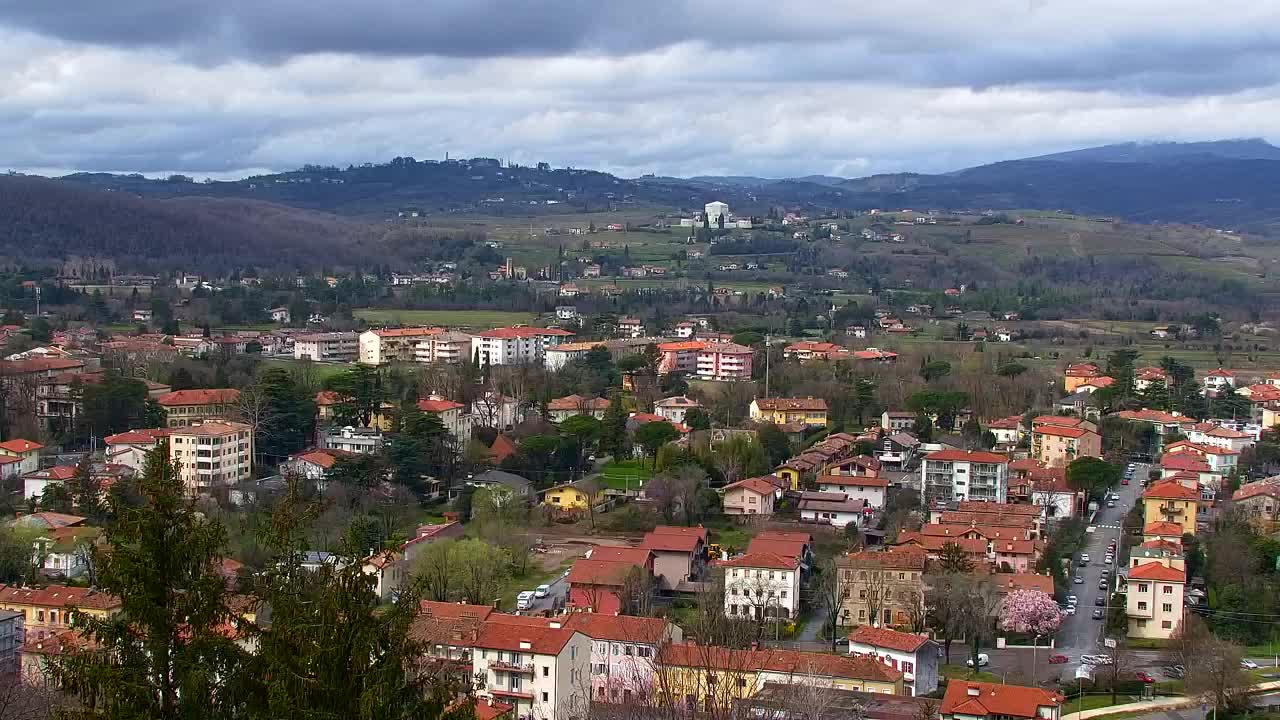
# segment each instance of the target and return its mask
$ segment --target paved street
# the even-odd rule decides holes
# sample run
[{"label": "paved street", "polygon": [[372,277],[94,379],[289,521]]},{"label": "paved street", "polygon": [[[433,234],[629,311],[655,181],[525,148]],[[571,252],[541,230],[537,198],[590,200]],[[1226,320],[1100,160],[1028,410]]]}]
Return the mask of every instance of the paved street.
[{"label": "paved street", "polygon": [[[544,611],[548,611],[565,607],[568,584],[564,576],[560,576],[550,583],[550,592],[548,596],[543,598],[535,598],[533,605],[529,610],[523,612],[527,614],[540,614]],[[529,587],[528,590],[534,590],[534,587]]]}]

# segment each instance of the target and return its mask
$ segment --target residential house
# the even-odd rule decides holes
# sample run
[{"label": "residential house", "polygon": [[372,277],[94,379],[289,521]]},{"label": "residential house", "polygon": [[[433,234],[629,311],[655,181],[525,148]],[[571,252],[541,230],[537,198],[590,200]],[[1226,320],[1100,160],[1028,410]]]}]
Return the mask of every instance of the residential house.
[{"label": "residential house", "polygon": [[649,698],[653,690],[657,657],[660,649],[669,644],[683,642],[683,632],[678,626],[659,618],[602,615],[597,613],[571,613],[565,618],[564,627],[582,634],[591,640],[591,696],[593,701],[600,703],[611,703],[624,705]]},{"label": "residential house", "polygon": [[1236,387],[1236,379],[1234,373],[1228,370],[1220,368],[1206,373],[1202,381],[1203,393],[1212,395],[1224,391],[1230,392]]},{"label": "residential house", "polygon": [[169,428],[149,428],[145,429],[133,430],[108,436],[103,439],[105,447],[105,460],[109,463],[123,465],[138,471],[143,470],[147,454],[158,446],[162,441],[166,441],[171,431]]},{"label": "residential house", "polygon": [[677,373],[692,374],[698,370],[698,362],[699,354],[706,348],[707,343],[696,340],[685,340],[674,342],[658,343],[656,347],[660,355],[658,370],[659,374]]},{"label": "residential house", "polygon": [[251,478],[254,456],[254,430],[250,425],[236,422],[206,422],[172,430],[169,439],[169,460],[179,464],[178,474],[191,495],[206,493],[216,488],[239,484]]},{"label": "residential house", "polygon": [[950,680],[939,709],[940,720],[1060,720],[1065,698],[1058,693],[1039,688],[1005,684],[959,680]]},{"label": "residential house", "polygon": [[316,449],[292,455],[286,462],[281,464],[281,473],[285,475],[293,475],[319,484],[322,489],[330,471],[341,458],[353,456],[357,454],[346,451],[330,449]]},{"label": "residential house", "polygon": [[976,568],[991,568],[990,543],[983,537],[946,536],[930,534],[920,531],[903,531],[898,534],[894,547],[908,550],[913,549],[923,552],[929,560],[936,561],[941,557],[945,548],[952,546],[958,547]]},{"label": "residential house", "polygon": [[528,499],[532,497],[531,489],[532,483],[524,477],[508,472],[500,470],[489,470],[474,476],[468,480],[466,484],[476,487],[493,487],[500,486],[509,490],[517,497]]},{"label": "residential house", "polygon": [[593,398],[575,394],[554,399],[547,403],[548,418],[553,422],[558,423],[577,415],[588,415],[597,419],[602,420],[610,404],[609,400],[597,397]]},{"label": "residential house", "polygon": [[670,422],[684,424],[688,411],[703,408],[698,401],[686,396],[673,396],[657,401],[654,406],[655,414]]},{"label": "residential house", "polygon": [[44,446],[36,442],[19,438],[15,438],[0,443],[0,457],[15,458],[20,462],[11,471],[19,475],[28,473],[39,469],[39,455]]},{"label": "residential house", "polygon": [[1095,363],[1082,362],[1069,364],[1064,373],[1064,391],[1069,394],[1076,392],[1081,385],[1103,375],[1101,369]]},{"label": "residential house", "polygon": [[1008,457],[1001,454],[978,451],[952,450],[942,450],[926,455],[921,466],[921,485],[922,495],[928,507],[941,506],[964,500],[985,500],[1003,503],[1007,501],[1008,479]]},{"label": "residential house", "polygon": [[1182,532],[1178,533],[1179,537],[1185,534],[1195,535],[1197,511],[1201,496],[1198,486],[1190,487],[1174,479],[1165,479],[1154,482],[1143,492],[1144,522],[1149,524],[1157,521],[1175,523],[1179,525]]},{"label": "residential house", "polygon": [[1089,427],[1090,423],[1074,420],[1072,425],[1060,425],[1053,423],[1033,423],[1031,439],[1031,455],[1045,467],[1065,467],[1079,457],[1092,457],[1101,458],[1101,438],[1094,428]]},{"label": "residential house", "polygon": [[918,696],[928,695],[938,688],[939,660],[938,645],[925,634],[905,633],[886,628],[861,625],[849,637],[849,651],[851,655],[870,656],[903,673],[904,686],[909,695]]},{"label": "residential house", "polygon": [[924,589],[923,576],[926,564],[926,554],[918,549],[902,547],[876,551],[863,551],[837,557],[835,563],[839,570],[840,582],[845,591],[840,611],[840,623],[847,626],[860,625],[907,627],[924,615]]},{"label": "residential house", "polygon": [[1181,544],[1184,533],[1182,523],[1162,520],[1146,520],[1143,529],[1143,542],[1158,541],[1167,541]]},{"label": "residential house", "polygon": [[600,506],[605,500],[603,487],[592,488],[581,481],[552,486],[540,492],[541,503],[556,509],[569,512],[585,512],[594,507]]},{"label": "residential house", "polygon": [[122,608],[119,598],[90,587],[73,587],[65,585],[54,584],[41,587],[22,587],[14,585],[0,585],[0,610],[19,612],[23,617],[24,633],[27,638],[42,639],[71,628],[73,609],[97,618],[106,618],[118,614]]},{"label": "residential house", "polygon": [[515,707],[514,713],[520,718],[547,718],[575,716],[584,712],[590,699],[586,696],[586,687],[590,681],[591,640],[583,633],[564,627],[564,619],[492,615],[478,626],[473,642],[471,675],[476,679],[475,694],[484,699],[492,698]]},{"label": "residential house", "polygon": [[[556,306],[555,311],[556,320],[559,322],[574,323],[581,319],[576,307],[572,305],[566,305],[564,306]],[[572,297],[577,294],[576,287],[571,285],[566,286],[561,285],[561,293],[564,297],[564,291],[568,288],[572,288],[573,292],[567,297]]]},{"label": "residential house", "polygon": [[455,364],[471,360],[473,356],[473,337],[465,333],[453,331],[447,331],[436,334],[429,335],[419,340],[414,348],[413,361],[421,363]]},{"label": "residential house", "polygon": [[323,333],[312,333],[295,336],[293,346],[294,358],[300,360],[309,360],[317,362],[350,362],[356,360],[359,354],[359,336],[353,332],[325,332]]},{"label": "residential house", "polygon": [[[804,684],[825,695],[845,691],[860,691],[878,696],[899,696],[905,694],[901,672],[869,657],[847,656],[773,648],[737,649],[687,642],[667,644],[659,653],[660,703],[682,713],[727,717],[744,703],[750,703],[768,688],[784,684],[789,688]],[[773,710],[763,717],[777,717]]]},{"label": "residential house", "polygon": [[1151,386],[1161,382],[1168,386],[1168,375],[1161,367],[1139,367],[1135,372],[1135,389],[1141,392],[1148,390]]},{"label": "residential house", "polygon": [[240,399],[240,391],[235,389],[193,389],[173,391],[158,398],[156,402],[165,411],[166,425],[170,428],[179,428],[206,421],[226,419],[235,413]]},{"label": "residential house", "polygon": [[906,470],[914,463],[921,444],[915,437],[908,433],[898,432],[886,436],[883,440],[880,448],[876,455],[876,459],[880,461],[884,469]]},{"label": "residential house", "polygon": [[1186,429],[1187,440],[1195,445],[1216,447],[1236,453],[1241,452],[1253,444],[1255,439],[1252,434],[1211,422],[1190,424]]},{"label": "residential house", "polygon": [[628,579],[634,573],[651,576],[653,571],[653,553],[646,548],[594,548],[588,557],[575,561],[566,577],[569,587],[567,605],[570,609],[605,614],[619,614],[622,610]]},{"label": "residential house", "polygon": [[702,527],[680,527],[660,525],[645,535],[641,543],[641,548],[649,550],[653,556],[653,572],[659,588],[665,591],[676,591],[689,586],[684,583],[694,582],[702,577],[705,566],[707,542],[707,530]]},{"label": "residential house", "polygon": [[1041,509],[1046,520],[1073,518],[1078,511],[1082,510],[1083,494],[1071,488],[1067,483],[1065,468],[1034,469],[1029,475],[1030,493],[1029,498],[1031,505]]},{"label": "residential house", "polygon": [[751,380],[754,349],[730,342],[706,342],[697,354],[695,372],[699,379],[711,381],[728,381]]},{"label": "residential house", "polygon": [[852,498],[843,493],[833,492],[806,492],[801,493],[798,508],[801,522],[812,522],[831,525],[840,528],[845,528],[850,524],[857,526],[867,517],[871,510],[864,499]]},{"label": "residential house", "polygon": [[775,497],[779,494],[776,485],[762,478],[747,478],[725,486],[722,490],[723,498],[723,510],[726,515],[757,515],[768,516],[773,514]]},{"label": "residential house", "polygon": [[617,325],[617,329],[619,334],[625,337],[638,338],[644,336],[644,325],[639,319],[632,317],[623,317],[618,320]]},{"label": "residential house", "polygon": [[825,342],[802,341],[788,345],[784,349],[784,359],[796,359],[801,362],[817,359],[826,359],[833,354],[843,354],[849,351],[844,347],[833,343]]},{"label": "residential house", "polygon": [[32,472],[21,476],[23,483],[23,497],[27,499],[40,498],[48,486],[52,484],[62,484],[74,477],[77,469],[75,466],[53,466]]},{"label": "residential house", "polygon": [[340,428],[328,428],[318,431],[318,445],[320,449],[361,454],[371,454],[379,452],[385,443],[384,435],[380,430],[373,428],[357,428],[347,426]]},{"label": "residential house", "polygon": [[1164,459],[1177,455],[1182,455],[1202,461],[1207,468],[1206,473],[1220,478],[1228,475],[1236,469],[1241,452],[1216,445],[1205,445],[1196,443],[1189,440],[1179,440],[1165,446],[1161,464],[1164,468]]},{"label": "residential house", "polygon": [[96,527],[82,526],[53,528],[33,540],[33,549],[36,559],[42,559],[40,571],[44,577],[59,579],[75,579],[87,572],[89,565],[89,549],[101,535],[101,529]]},{"label": "residential house", "polygon": [[725,600],[725,617],[761,620],[780,620],[795,617],[800,607],[801,569],[799,557],[749,551],[740,556],[716,564],[724,570]]},{"label": "residential house", "polygon": [[1244,511],[1253,523],[1264,532],[1274,532],[1280,525],[1280,476],[1275,476],[1243,485],[1232,496],[1233,506]]},{"label": "residential house", "polygon": [[521,420],[517,400],[493,391],[489,391],[472,402],[471,411],[475,422],[483,426],[503,430],[509,430]]},{"label": "residential house", "polygon": [[1002,446],[1016,446],[1026,435],[1023,417],[1015,415],[990,421],[987,425],[987,430],[992,433],[996,440],[996,444]]},{"label": "residential house", "polygon": [[470,672],[472,666],[473,644],[481,624],[497,612],[491,605],[477,605],[423,600],[419,602],[419,612],[414,618],[408,632],[409,638],[419,643],[423,650],[426,660],[453,669]]},{"label": "residential house", "polygon": [[1172,637],[1181,624],[1184,612],[1185,571],[1164,564],[1158,561],[1150,561],[1128,568],[1125,578],[1126,612],[1128,619],[1128,637],[1133,638],[1156,639],[1166,640]]},{"label": "residential house", "polygon": [[20,669],[21,651],[24,641],[24,627],[22,614],[15,611],[4,610],[0,612],[0,677],[10,678],[18,674]]},{"label": "residential house", "polygon": [[291,317],[290,310],[286,307],[277,307],[269,310],[270,316],[273,322],[284,324],[289,324],[291,321]]},{"label": "residential house", "polygon": [[404,557],[405,564],[411,567],[418,556],[426,547],[435,542],[448,539],[458,539],[464,537],[464,530],[462,524],[456,520],[447,520],[442,523],[421,525],[416,528],[414,537],[404,542],[399,548]]},{"label": "residential house", "polygon": [[408,574],[402,555],[397,552],[389,550],[383,550],[374,553],[362,561],[362,574],[374,578],[373,590],[381,602],[391,601],[395,599],[404,585]]},{"label": "residential house", "polygon": [[885,506],[888,483],[888,479],[880,477],[881,462],[877,459],[864,456],[858,456],[829,464],[816,479],[818,490],[825,493],[840,493],[851,499],[861,500],[874,510],[881,510]]},{"label": "residential house", "polygon": [[411,327],[409,328],[391,328],[365,331],[358,336],[358,361],[364,364],[379,365],[394,362],[411,362],[417,360],[417,347],[420,343],[445,331],[440,327]]},{"label": "residential house", "polygon": [[781,425],[796,422],[811,427],[822,427],[827,425],[827,404],[824,399],[808,397],[809,398],[758,398],[752,401],[749,407],[750,420],[759,423],[770,423]]},{"label": "residential house", "polygon": [[889,433],[897,433],[912,430],[917,417],[915,413],[903,411],[889,411],[887,410],[882,413],[880,421],[880,428]]},{"label": "residential house", "polygon": [[465,412],[466,406],[434,394],[418,400],[415,406],[422,412],[436,416],[456,441],[464,444],[471,439],[471,433],[474,416]]}]

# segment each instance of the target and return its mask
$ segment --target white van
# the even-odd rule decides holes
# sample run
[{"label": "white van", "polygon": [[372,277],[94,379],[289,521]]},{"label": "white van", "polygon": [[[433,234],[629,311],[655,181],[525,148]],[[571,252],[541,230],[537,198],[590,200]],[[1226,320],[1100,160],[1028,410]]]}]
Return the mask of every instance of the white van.
[{"label": "white van", "polygon": [[531,608],[533,604],[535,594],[534,591],[523,591],[517,595],[516,610],[527,610]]}]

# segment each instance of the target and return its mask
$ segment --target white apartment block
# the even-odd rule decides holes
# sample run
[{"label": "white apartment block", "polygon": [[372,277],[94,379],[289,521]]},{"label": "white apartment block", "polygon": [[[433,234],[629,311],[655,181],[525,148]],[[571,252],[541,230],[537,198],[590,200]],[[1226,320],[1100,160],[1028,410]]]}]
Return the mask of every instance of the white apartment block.
[{"label": "white apartment block", "polygon": [[624,704],[649,695],[653,687],[656,656],[666,643],[679,643],[684,639],[681,629],[663,619],[589,613],[570,613],[565,622],[566,627],[586,635],[591,641],[590,671],[592,699],[598,702]]},{"label": "white apartment block", "polygon": [[252,428],[247,424],[231,422],[208,422],[172,430],[169,439],[170,460],[179,463],[179,474],[189,493],[195,495],[208,492],[214,488],[232,485],[248,480],[252,477],[252,465],[254,449],[254,436]]},{"label": "white apartment block", "polygon": [[949,506],[954,502],[969,500],[978,500],[1002,503],[1007,502],[1008,480],[1008,456],[990,452],[955,450],[942,450],[925,455],[921,467],[921,492],[927,507]]},{"label": "white apartment block", "polygon": [[359,335],[359,363],[377,365],[393,362],[410,362],[416,360],[416,348],[419,343],[433,336],[443,333],[443,329],[435,327],[415,327],[372,330],[365,331]]},{"label": "white apartment block", "polygon": [[433,363],[454,364],[472,359],[472,336],[458,332],[444,332],[437,335],[430,336],[419,341],[414,350],[414,361],[422,363]]},{"label": "white apartment block", "polygon": [[357,359],[359,347],[358,335],[353,332],[332,332],[328,333],[315,333],[296,336],[294,342],[294,359],[305,359],[314,361],[347,362]]},{"label": "white apartment block", "polygon": [[472,340],[472,350],[474,359],[481,365],[507,365],[542,362],[547,350],[560,344],[562,339],[574,335],[570,332],[552,328],[509,327],[495,329],[478,334]]},{"label": "white apartment block", "polygon": [[492,616],[478,628],[471,655],[473,676],[476,680],[476,695],[513,705],[517,718],[541,719],[584,716],[589,700],[591,641],[586,635],[563,626],[561,620],[514,616]]},{"label": "white apartment block", "polygon": [[801,573],[798,559],[767,553],[748,553],[737,558],[719,563],[725,572],[725,613],[727,617],[766,619],[776,618],[785,619],[794,617],[800,602]]},{"label": "white apartment block", "polygon": [[338,450],[358,454],[371,454],[379,452],[385,443],[385,439],[381,431],[371,428],[362,428],[345,427],[320,430],[318,434],[318,446],[322,449]]}]

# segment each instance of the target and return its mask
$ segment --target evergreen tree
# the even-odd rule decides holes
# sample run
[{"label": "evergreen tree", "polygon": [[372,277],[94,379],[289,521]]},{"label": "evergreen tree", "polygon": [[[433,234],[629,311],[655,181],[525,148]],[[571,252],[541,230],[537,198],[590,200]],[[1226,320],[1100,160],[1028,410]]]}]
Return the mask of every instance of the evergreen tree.
[{"label": "evergreen tree", "polygon": [[315,421],[315,408],[314,401],[301,386],[296,377],[284,368],[270,368],[263,372],[252,392],[259,394],[260,408],[256,418],[256,449],[264,457],[278,461],[306,447],[314,431]]},{"label": "evergreen tree", "polygon": [[104,529],[105,548],[94,550],[99,592],[119,599],[121,613],[109,618],[76,611],[73,616],[75,631],[88,642],[88,648],[53,657],[54,679],[82,703],[73,716],[84,719],[199,718],[230,717],[240,699],[229,692],[229,681],[246,657],[224,630],[229,617],[224,580],[217,571],[226,539],[224,527],[195,510],[175,465],[169,462],[167,443],[149,453],[139,485],[143,501],[138,507],[114,507],[118,519]]},{"label": "evergreen tree", "polygon": [[68,491],[74,503],[76,511],[81,515],[94,520],[99,519],[103,513],[98,482],[92,477],[92,463],[89,455],[85,454],[78,462],[75,473],[68,483]]},{"label": "evergreen tree", "polygon": [[414,403],[406,402],[398,416],[399,432],[387,446],[386,454],[393,481],[421,496],[425,490],[424,480],[428,477],[451,478],[453,467],[452,463],[454,455],[448,433],[439,417],[422,411]]},{"label": "evergreen tree", "polygon": [[616,459],[624,459],[631,454],[631,445],[627,430],[627,422],[628,416],[623,406],[621,393],[615,392],[610,395],[610,403],[604,415],[599,444],[601,451],[609,454]]},{"label": "evergreen tree", "polygon": [[1171,409],[1171,396],[1167,387],[1163,380],[1154,380],[1149,382],[1147,386],[1141,393],[1141,398],[1143,406],[1147,408],[1167,411]]}]

